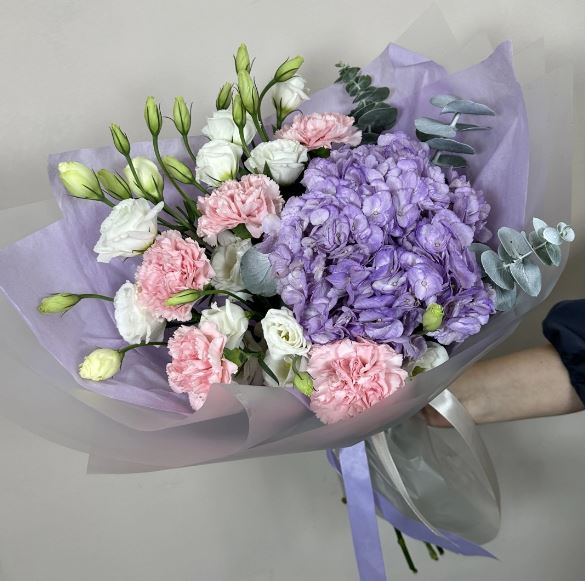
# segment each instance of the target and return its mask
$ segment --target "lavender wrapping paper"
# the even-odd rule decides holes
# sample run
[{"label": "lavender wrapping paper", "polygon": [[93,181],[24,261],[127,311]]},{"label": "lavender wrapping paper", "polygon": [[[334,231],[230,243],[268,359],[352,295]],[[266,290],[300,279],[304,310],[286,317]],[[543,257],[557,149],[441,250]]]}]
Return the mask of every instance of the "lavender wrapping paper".
[{"label": "lavender wrapping paper", "polygon": [[[124,369],[113,381],[102,383],[81,382],[76,374],[79,360],[95,346],[121,346],[109,305],[87,301],[62,317],[40,317],[35,310],[40,296],[59,290],[112,294],[127,279],[131,279],[137,260],[98,265],[92,249],[98,235],[98,225],[108,211],[103,206],[67,198],[54,172],[59,160],[76,159],[97,169],[104,167],[122,168],[123,162],[112,147],[59,154],[50,159],[50,176],[64,219],[3,250],[0,254],[0,286],[29,326],[22,325],[16,313],[3,300],[0,315],[12,333],[2,336],[2,347],[15,369],[14,381],[0,392],[1,410],[32,430],[68,446],[91,453],[93,471],[142,471],[210,462],[350,445],[411,416],[451,382],[465,367],[511,333],[525,313],[548,295],[562,270],[546,269],[543,293],[538,299],[523,298],[514,311],[496,316],[481,332],[459,347],[448,363],[411,381],[407,388],[354,419],[331,426],[322,426],[291,392],[254,386],[214,386],[203,409],[193,415],[184,398],[169,391],[163,369],[165,351],[142,350],[128,353]],[[520,88],[513,75],[509,44],[503,44],[487,60],[454,75],[423,57],[392,44],[365,69],[378,84],[392,87],[391,102],[401,110],[397,128],[411,130],[415,116],[438,113],[428,107],[428,97],[441,92],[454,93],[493,105],[499,116],[490,120],[494,128],[478,142],[479,154],[472,160],[470,172],[476,186],[483,188],[493,208],[491,220],[492,230],[503,224],[520,227],[534,213],[550,222],[569,218],[570,203],[569,72],[560,69],[539,78],[524,88],[533,122],[529,147],[526,114]],[[348,111],[351,104],[341,87],[334,86],[314,94],[305,107],[306,112],[329,110]],[[178,140],[163,142],[163,153],[185,159]],[[137,144],[132,154],[152,156],[150,144]],[[555,185],[555,201],[545,194]],[[529,175],[529,149],[534,163]],[[191,140],[196,148],[202,141]]]}]

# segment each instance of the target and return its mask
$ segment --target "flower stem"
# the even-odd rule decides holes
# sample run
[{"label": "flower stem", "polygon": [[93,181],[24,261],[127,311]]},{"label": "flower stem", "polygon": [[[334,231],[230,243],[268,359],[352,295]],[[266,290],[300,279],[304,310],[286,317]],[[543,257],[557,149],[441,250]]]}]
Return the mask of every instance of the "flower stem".
[{"label": "flower stem", "polygon": [[426,542],[425,541],[425,545],[427,549],[429,556],[432,560],[437,561],[439,560],[439,557],[434,547],[430,543]]},{"label": "flower stem", "polygon": [[150,200],[152,203],[152,197],[146,190],[142,184],[139,178],[137,173],[132,159],[129,154],[125,157],[127,162],[133,176],[136,184],[146,199]]},{"label": "flower stem", "polygon": [[[192,161],[195,166],[197,166],[196,157],[189,143],[187,134],[183,134],[182,137],[185,148]],[[192,184],[204,194],[207,196],[208,192],[203,185],[196,180],[193,180]]]},{"label": "flower stem", "polygon": [[402,551],[409,568],[413,573],[417,573],[418,571],[415,566],[401,531],[395,528],[395,530],[397,541]]},{"label": "flower stem", "polygon": [[200,298],[203,298],[205,296],[212,296],[217,294],[220,295],[225,295],[235,299],[243,304],[249,310],[254,310],[246,304],[245,300],[236,294],[226,290],[218,289],[207,289],[209,290],[200,291]]},{"label": "flower stem", "polygon": [[238,127],[238,130],[240,138],[242,148],[246,157],[246,158],[250,158],[251,154],[250,150],[247,145],[245,139],[244,132],[244,128],[242,127]]},{"label": "flower stem", "polygon": [[152,142],[153,140],[153,147],[155,155],[164,173],[186,203],[191,203],[192,201],[184,190],[179,186],[177,182],[172,176],[166,167],[163,161],[160,153],[158,139],[158,135],[153,135]]},{"label": "flower stem", "polygon": [[128,346],[118,350],[119,354],[124,354],[129,351],[140,347],[153,346],[166,346],[167,342],[162,341],[164,342],[157,342],[143,343],[128,345]]},{"label": "flower stem", "polygon": [[78,296],[82,299],[90,298],[113,302],[114,298],[98,294],[91,293],[87,293],[85,294],[79,294]]}]

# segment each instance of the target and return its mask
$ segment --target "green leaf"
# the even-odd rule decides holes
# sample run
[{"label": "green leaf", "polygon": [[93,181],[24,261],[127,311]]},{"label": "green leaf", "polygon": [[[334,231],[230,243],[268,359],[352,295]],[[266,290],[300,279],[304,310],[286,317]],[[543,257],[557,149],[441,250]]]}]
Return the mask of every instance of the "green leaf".
[{"label": "green leaf", "polygon": [[430,99],[430,103],[435,106],[442,109],[450,103],[454,101],[458,101],[460,98],[450,95],[444,94],[434,96]]},{"label": "green leaf", "polygon": [[415,126],[418,131],[422,133],[448,138],[454,138],[457,133],[456,129],[448,124],[443,123],[427,117],[423,117],[415,119]]},{"label": "green leaf", "polygon": [[457,123],[455,126],[456,130],[462,132],[469,131],[484,130],[488,130],[492,128],[488,126],[480,126],[472,124],[461,123]]},{"label": "green leaf", "polygon": [[374,87],[372,86],[367,89],[358,95],[354,100],[354,102],[383,102],[389,97],[390,93],[390,89],[387,87]]},{"label": "green leaf", "polygon": [[559,222],[557,225],[557,229],[561,237],[564,241],[571,242],[575,241],[575,233],[572,227],[567,224],[563,222]]},{"label": "green leaf", "polygon": [[232,232],[237,236],[242,239],[248,239],[252,238],[252,235],[244,224],[240,224],[233,228],[232,227]]},{"label": "green leaf", "polygon": [[530,296],[536,296],[540,293],[541,287],[541,271],[537,264],[528,259],[515,262],[509,266],[510,273],[518,285]]},{"label": "green leaf", "polygon": [[259,355],[258,360],[260,367],[277,383],[275,384],[280,385],[280,382],[278,378],[270,368],[265,362],[263,358]]},{"label": "green leaf", "polygon": [[381,103],[376,105],[376,107],[365,113],[360,117],[357,123],[359,128],[365,131],[381,133],[381,132],[391,128],[395,123],[397,115],[397,110],[386,103]]},{"label": "green leaf", "polygon": [[493,288],[495,288],[496,296],[496,311],[508,311],[512,309],[516,303],[517,297],[517,291],[515,286],[510,290],[503,289],[497,286]]},{"label": "green leaf", "polygon": [[427,142],[430,147],[439,151],[446,151],[451,153],[474,154],[475,152],[474,148],[462,142],[451,139],[440,137],[434,137]]},{"label": "green leaf", "polygon": [[511,290],[514,286],[514,280],[505,264],[495,252],[491,250],[487,250],[481,254],[481,263],[486,274],[497,286],[506,290]]},{"label": "green leaf", "polygon": [[441,154],[439,158],[432,163],[441,167],[463,168],[466,167],[467,163],[465,159],[459,156],[446,154]]},{"label": "green leaf", "polygon": [[523,234],[509,227],[503,227],[498,230],[498,237],[504,249],[513,260],[523,256],[528,255],[532,253],[532,248]]},{"label": "green leaf", "polygon": [[454,113],[478,115],[487,115],[494,116],[495,112],[489,107],[483,104],[472,101],[470,100],[461,99],[452,101],[443,107],[441,112],[442,114],[449,113]]}]

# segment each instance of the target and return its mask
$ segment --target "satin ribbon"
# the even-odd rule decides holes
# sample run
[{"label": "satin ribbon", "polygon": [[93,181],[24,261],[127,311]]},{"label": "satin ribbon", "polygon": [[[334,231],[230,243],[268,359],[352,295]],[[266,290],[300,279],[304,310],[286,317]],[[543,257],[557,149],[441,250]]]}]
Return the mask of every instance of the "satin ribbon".
[{"label": "satin ribbon", "polygon": [[[412,538],[437,545],[456,553],[468,556],[494,556],[478,545],[447,531],[435,529],[422,514],[412,499],[400,475],[387,444],[384,433],[370,437],[370,443],[378,455],[386,471],[386,477],[390,480],[418,521],[405,516],[384,496],[373,489],[364,441],[340,450],[338,459],[333,450],[327,450],[327,459],[343,478],[356,560],[361,581],[386,581],[385,570],[376,518],[376,510],[393,526]],[[472,419],[462,405],[451,392],[445,390],[429,404],[446,419],[460,435],[475,457],[482,470],[485,484],[492,494],[500,512],[500,492],[494,467],[486,447]]]}]

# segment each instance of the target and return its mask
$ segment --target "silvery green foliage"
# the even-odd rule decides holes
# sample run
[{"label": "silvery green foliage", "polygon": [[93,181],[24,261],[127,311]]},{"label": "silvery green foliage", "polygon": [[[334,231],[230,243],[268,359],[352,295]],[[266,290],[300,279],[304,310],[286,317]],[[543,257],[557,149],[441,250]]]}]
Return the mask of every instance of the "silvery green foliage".
[{"label": "silvery green foliage", "polygon": [[271,272],[271,266],[268,256],[251,247],[243,256],[241,260],[240,271],[245,288],[253,294],[265,297],[273,296],[277,293],[276,284]]},{"label": "silvery green foliage", "polygon": [[354,117],[355,123],[362,131],[362,143],[376,143],[380,134],[390,129],[394,126],[397,116],[397,109],[385,102],[390,94],[389,88],[373,86],[371,77],[360,73],[360,68],[340,64],[336,64],[339,69],[339,76],[336,82],[344,84],[346,92],[353,98],[354,106],[349,115]]},{"label": "silvery green foliage", "polygon": [[534,230],[528,234],[504,226],[498,230],[498,238],[500,242],[497,252],[482,244],[473,244],[472,249],[479,258],[486,279],[492,283],[496,292],[496,309],[500,311],[510,310],[517,301],[517,286],[531,296],[537,296],[541,289],[542,280],[540,267],[535,259],[536,256],[543,264],[559,266],[561,262],[561,245],[563,241],[572,242],[576,236],[573,229],[562,221],[555,228],[549,226],[543,221],[534,217],[533,222]]},{"label": "silvery green foliage", "polygon": [[495,115],[494,111],[486,105],[469,100],[459,98],[452,95],[438,95],[431,98],[431,104],[441,109],[441,114],[453,113],[453,117],[449,123],[442,122],[428,117],[422,117],[415,120],[416,133],[419,140],[426,142],[436,153],[432,160],[437,166],[459,168],[466,166],[466,160],[458,154],[475,154],[474,148],[455,138],[461,132],[490,129],[489,127],[463,123],[458,123],[462,114],[481,115]]}]

